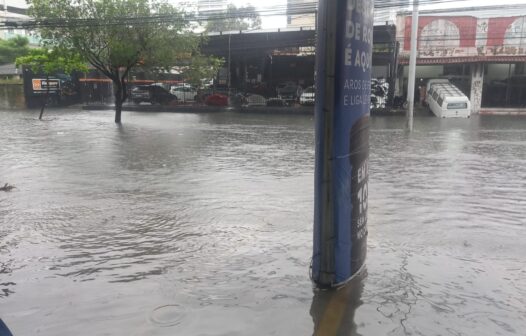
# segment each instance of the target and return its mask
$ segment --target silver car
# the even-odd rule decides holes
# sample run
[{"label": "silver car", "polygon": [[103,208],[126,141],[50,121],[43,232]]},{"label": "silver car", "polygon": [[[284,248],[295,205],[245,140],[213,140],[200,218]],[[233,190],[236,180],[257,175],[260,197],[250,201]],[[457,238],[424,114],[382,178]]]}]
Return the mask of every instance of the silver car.
[{"label": "silver car", "polygon": [[178,100],[183,102],[190,101],[195,101],[197,97],[197,91],[193,88],[189,86],[183,85],[185,86],[172,86],[170,90],[171,93],[176,96]]}]

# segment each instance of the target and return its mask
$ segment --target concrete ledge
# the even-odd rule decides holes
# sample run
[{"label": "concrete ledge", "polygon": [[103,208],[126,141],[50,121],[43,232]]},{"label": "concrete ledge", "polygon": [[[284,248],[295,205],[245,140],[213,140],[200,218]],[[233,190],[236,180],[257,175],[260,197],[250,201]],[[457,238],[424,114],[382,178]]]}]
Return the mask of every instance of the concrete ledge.
[{"label": "concrete ledge", "polygon": [[[193,113],[206,113],[229,112],[268,114],[310,115],[314,115],[314,106],[299,106],[295,107],[283,106],[276,107],[270,106],[233,107],[220,107],[200,105],[186,105],[170,106],[148,105],[123,105],[123,111],[140,112],[150,112]],[[398,116],[405,115],[405,110],[395,109],[374,109],[370,111],[372,116]],[[102,110],[114,110],[114,106],[110,105],[95,104],[82,106],[83,110],[101,111]]]},{"label": "concrete ledge", "polygon": [[[169,106],[151,105],[124,105],[122,108],[123,111],[142,112],[162,112],[185,113],[201,113],[224,112],[230,110],[230,108],[210,106],[190,105]],[[104,110],[114,110],[114,105],[106,105],[98,104],[96,105],[83,105],[81,109],[86,110],[99,111]]]},{"label": "concrete ledge", "polygon": [[479,113],[481,115],[522,115],[526,116],[526,108],[482,108]]},{"label": "concrete ledge", "polygon": [[314,106],[301,106],[297,107],[289,106],[251,106],[249,107],[240,107],[232,109],[237,112],[244,113],[272,114],[287,114],[308,115],[314,115]]}]

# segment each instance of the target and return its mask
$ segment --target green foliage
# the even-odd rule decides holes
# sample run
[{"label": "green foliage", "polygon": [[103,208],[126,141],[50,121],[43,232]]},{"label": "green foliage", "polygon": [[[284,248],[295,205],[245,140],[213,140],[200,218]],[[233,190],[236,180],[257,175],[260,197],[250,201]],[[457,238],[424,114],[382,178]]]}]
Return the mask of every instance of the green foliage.
[{"label": "green foliage", "polygon": [[199,88],[202,84],[202,80],[207,79],[213,79],[216,75],[219,69],[223,66],[224,62],[223,58],[210,57],[198,55],[198,56],[193,57],[190,63],[184,72],[184,75],[188,82],[194,86]]},{"label": "green foliage", "polygon": [[261,28],[261,19],[254,6],[250,5],[243,7],[237,7],[230,3],[227,8],[226,18],[221,20],[212,20],[207,23],[206,30],[212,32],[229,31],[240,30],[257,29]]},{"label": "green foliage", "polygon": [[51,50],[44,48],[40,48],[36,49],[31,49],[28,55],[19,57],[15,60],[17,66],[23,65],[29,67],[33,72],[47,74],[45,75],[50,75],[60,71],[69,74],[75,71],[87,72],[88,68],[80,55],[70,50],[56,49]]},{"label": "green foliage", "polygon": [[[54,47],[58,46],[64,49],[74,49],[91,64],[112,79],[120,79],[119,68],[123,68],[128,71],[139,63],[146,67],[169,67],[180,59],[195,51],[198,45],[198,39],[186,29],[188,24],[184,17],[184,13],[169,4],[155,0],[28,0],[30,6],[30,13],[38,20],[52,20],[61,24],[50,25],[40,30],[41,35],[45,43]],[[161,14],[164,19],[158,19]]]},{"label": "green foliage", "polygon": [[112,80],[115,99],[115,122],[120,123],[122,104],[128,98],[126,78],[131,69],[139,65],[146,68],[167,69],[178,63],[183,59],[188,59],[198,52],[199,38],[191,33],[189,20],[186,20],[184,12],[161,0],[26,0],[30,7],[30,13],[36,20],[44,23],[39,31],[46,45],[63,50],[74,50],[92,65]]},{"label": "green foliage", "polygon": [[25,37],[18,36],[7,40],[0,39],[0,64],[3,64],[15,62],[15,59],[20,56],[27,54],[29,50],[28,43],[29,45],[28,39]]}]

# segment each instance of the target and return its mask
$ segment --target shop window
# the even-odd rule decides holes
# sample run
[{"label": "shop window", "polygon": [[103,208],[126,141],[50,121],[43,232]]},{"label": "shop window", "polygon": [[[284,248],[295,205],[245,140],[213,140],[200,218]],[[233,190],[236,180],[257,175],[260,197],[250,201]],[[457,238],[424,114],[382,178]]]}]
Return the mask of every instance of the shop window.
[{"label": "shop window", "polygon": [[470,75],[470,65],[462,64],[447,64],[449,65],[444,65],[443,70],[443,74],[446,76],[466,76]]},{"label": "shop window", "polygon": [[515,75],[526,75],[526,63],[516,63],[515,66]]}]

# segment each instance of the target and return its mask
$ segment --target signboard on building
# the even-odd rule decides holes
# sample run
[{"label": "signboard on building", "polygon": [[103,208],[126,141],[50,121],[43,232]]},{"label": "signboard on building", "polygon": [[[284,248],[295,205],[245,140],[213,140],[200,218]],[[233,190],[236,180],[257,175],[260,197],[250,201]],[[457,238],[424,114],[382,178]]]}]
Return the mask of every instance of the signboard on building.
[{"label": "signboard on building", "polygon": [[60,80],[56,79],[51,79],[33,78],[32,81],[32,88],[34,93],[38,93],[47,92],[49,88],[49,92],[57,92],[60,88]]},{"label": "signboard on building", "polygon": [[[526,16],[479,18],[471,16],[423,16],[419,18],[418,37],[418,53],[419,63],[433,63],[434,58],[437,62],[445,63],[452,62],[462,62],[507,61],[526,62]],[[402,63],[409,58],[412,17],[401,15],[397,21],[397,36],[400,43],[400,56]]]}]

